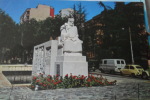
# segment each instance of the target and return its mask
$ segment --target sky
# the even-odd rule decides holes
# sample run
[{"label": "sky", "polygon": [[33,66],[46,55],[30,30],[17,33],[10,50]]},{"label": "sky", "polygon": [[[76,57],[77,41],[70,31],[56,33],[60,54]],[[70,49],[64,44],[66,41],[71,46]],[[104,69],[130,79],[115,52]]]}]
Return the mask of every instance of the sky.
[{"label": "sky", "polygon": [[[61,9],[69,8],[73,8],[74,3],[76,5],[78,5],[80,2],[82,5],[85,9],[87,14],[86,19],[89,20],[93,18],[93,17],[97,15],[102,11],[103,11],[103,8],[98,5],[98,1],[100,0],[75,0],[77,1],[73,0],[64,0],[66,1],[62,0],[0,0],[0,8],[7,14],[17,23],[21,22],[20,21],[20,17],[24,12],[27,8],[37,8],[35,7],[39,4],[42,4],[47,5],[53,7],[55,11],[55,15],[58,14]],[[104,4],[113,8],[114,8],[115,3],[113,2],[109,2],[113,0],[106,1],[108,0],[102,0],[106,2],[103,2]],[[141,1],[139,0],[125,0],[128,1]]]}]

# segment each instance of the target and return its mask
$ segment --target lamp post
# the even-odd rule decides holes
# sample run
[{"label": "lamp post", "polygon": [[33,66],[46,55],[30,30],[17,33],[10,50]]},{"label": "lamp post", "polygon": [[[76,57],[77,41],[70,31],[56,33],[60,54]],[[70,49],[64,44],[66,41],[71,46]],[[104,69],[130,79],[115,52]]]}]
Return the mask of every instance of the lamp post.
[{"label": "lamp post", "polygon": [[[132,42],[131,29],[129,25],[128,33],[129,31],[129,36],[130,46],[131,56],[132,64],[136,63],[134,61],[133,49]],[[122,30],[125,30],[125,28],[122,28]]]},{"label": "lamp post", "polygon": [[134,64],[134,60],[133,51],[132,41],[131,32],[131,28],[129,26],[129,36],[130,44],[131,54],[132,64]]}]

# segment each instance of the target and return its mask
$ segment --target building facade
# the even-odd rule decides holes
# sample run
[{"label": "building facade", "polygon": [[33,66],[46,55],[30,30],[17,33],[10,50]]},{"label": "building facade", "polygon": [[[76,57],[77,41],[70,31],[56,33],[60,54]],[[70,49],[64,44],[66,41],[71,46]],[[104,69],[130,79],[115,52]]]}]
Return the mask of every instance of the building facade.
[{"label": "building facade", "polygon": [[54,17],[54,8],[46,5],[40,5],[42,4],[39,5],[35,8],[30,8],[26,9],[22,16],[20,18],[20,23],[26,22],[32,19],[33,18],[37,20],[37,21],[44,20],[49,17],[55,18]]},{"label": "building facade", "polygon": [[60,15],[62,18],[70,16],[72,16],[74,12],[74,10],[70,8],[65,8],[67,9],[62,9],[59,11]]}]

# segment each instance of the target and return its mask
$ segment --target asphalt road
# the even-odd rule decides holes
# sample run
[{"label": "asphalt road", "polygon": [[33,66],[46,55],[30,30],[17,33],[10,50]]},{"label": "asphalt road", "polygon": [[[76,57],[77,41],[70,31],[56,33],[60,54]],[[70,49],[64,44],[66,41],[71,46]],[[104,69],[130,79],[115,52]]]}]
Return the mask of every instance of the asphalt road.
[{"label": "asphalt road", "polygon": [[102,76],[110,81],[118,80],[117,81],[117,83],[130,83],[135,82],[133,83],[138,83],[142,82],[143,84],[143,82],[150,83],[150,78],[149,80],[145,80],[140,77],[133,77],[126,75],[122,76],[118,73],[119,74],[114,74],[102,73],[98,70],[94,71],[96,72],[89,72],[91,73],[95,76],[99,75],[103,75]]}]

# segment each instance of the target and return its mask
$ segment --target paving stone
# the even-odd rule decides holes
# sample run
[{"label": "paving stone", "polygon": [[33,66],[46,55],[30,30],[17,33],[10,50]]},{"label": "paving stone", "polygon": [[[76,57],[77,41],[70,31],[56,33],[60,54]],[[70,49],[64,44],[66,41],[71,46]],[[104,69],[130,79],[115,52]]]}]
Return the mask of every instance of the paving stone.
[{"label": "paving stone", "polygon": [[[132,83],[125,83],[123,84],[119,84],[115,86],[107,86],[99,87],[81,88],[61,89],[49,90],[45,90],[33,91],[27,87],[22,87],[4,88],[0,88],[0,100],[9,100],[9,96],[11,92],[11,100],[128,100],[132,99],[137,100],[138,98],[138,84]],[[141,100],[146,99],[144,100],[149,100],[150,96],[150,84],[142,83],[140,83],[139,88],[139,96]]]}]

